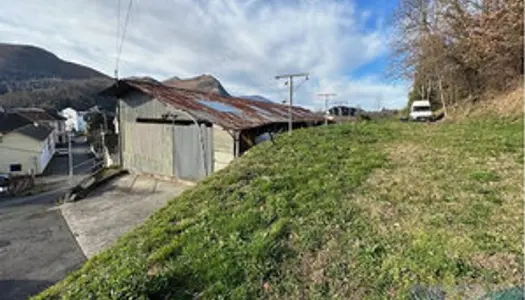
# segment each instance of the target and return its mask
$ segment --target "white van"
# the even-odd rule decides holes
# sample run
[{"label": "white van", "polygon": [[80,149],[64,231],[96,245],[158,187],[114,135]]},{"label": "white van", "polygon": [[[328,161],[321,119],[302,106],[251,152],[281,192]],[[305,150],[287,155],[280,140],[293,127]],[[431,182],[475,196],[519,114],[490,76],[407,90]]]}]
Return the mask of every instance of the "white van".
[{"label": "white van", "polygon": [[420,100],[418,101],[414,101],[411,106],[409,116],[411,120],[420,121],[428,121],[432,119],[432,113],[430,101],[426,100]]}]

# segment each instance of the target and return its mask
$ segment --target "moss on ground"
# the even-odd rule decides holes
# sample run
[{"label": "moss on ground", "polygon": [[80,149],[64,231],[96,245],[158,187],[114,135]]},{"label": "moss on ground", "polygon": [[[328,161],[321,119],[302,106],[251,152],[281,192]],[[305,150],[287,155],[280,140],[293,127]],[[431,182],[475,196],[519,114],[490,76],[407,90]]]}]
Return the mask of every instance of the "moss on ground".
[{"label": "moss on ground", "polygon": [[387,121],[337,125],[295,131],[292,137],[285,135],[278,138],[274,146],[270,141],[254,148],[233,163],[171,201],[142,225],[120,239],[116,245],[90,260],[79,270],[33,299],[358,299],[407,298],[415,285],[439,286],[459,297],[466,295],[457,288],[461,285],[470,287],[466,293],[471,296],[483,290],[523,283],[522,246],[523,227],[521,194],[523,187],[523,119],[516,121],[492,119],[452,124],[416,124]]}]

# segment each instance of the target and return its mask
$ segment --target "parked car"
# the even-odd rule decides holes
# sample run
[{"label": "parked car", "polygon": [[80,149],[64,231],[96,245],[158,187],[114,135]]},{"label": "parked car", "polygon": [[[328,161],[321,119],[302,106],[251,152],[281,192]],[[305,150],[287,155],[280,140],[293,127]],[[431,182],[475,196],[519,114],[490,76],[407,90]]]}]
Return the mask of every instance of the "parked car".
[{"label": "parked car", "polygon": [[10,182],[10,178],[9,174],[0,174],[0,195],[8,195],[10,191],[9,190]]},{"label": "parked car", "polygon": [[68,155],[68,149],[66,148],[56,148],[56,151],[57,155],[61,156],[66,155]]},{"label": "parked car", "polygon": [[410,111],[409,118],[414,121],[431,121],[433,116],[430,102],[427,100],[421,100],[417,101],[413,101]]}]

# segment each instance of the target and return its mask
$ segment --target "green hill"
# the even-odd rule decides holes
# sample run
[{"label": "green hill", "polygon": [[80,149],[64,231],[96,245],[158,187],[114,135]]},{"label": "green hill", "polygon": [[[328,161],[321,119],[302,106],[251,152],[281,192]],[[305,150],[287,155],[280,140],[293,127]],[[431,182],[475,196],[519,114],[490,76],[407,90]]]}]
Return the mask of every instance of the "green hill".
[{"label": "green hill", "polygon": [[523,228],[523,117],[516,119],[493,118],[464,121],[460,123],[414,124],[390,121],[337,125],[295,131],[292,137],[285,134],[275,141],[259,145],[231,164],[184,193],[155,214],[144,224],[122,238],[111,248],[92,259],[81,269],[34,299],[369,299],[402,298],[438,289],[463,298],[481,295],[487,290],[523,284],[522,244]]}]

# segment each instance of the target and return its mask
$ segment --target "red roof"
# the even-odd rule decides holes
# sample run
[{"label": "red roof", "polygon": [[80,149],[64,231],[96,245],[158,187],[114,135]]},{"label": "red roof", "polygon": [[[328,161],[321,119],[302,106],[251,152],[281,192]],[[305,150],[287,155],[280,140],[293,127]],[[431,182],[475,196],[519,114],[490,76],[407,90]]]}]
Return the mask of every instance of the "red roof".
[{"label": "red roof", "polygon": [[[288,106],[276,103],[245,99],[241,98],[221,96],[216,94],[207,93],[191,90],[186,90],[166,85],[152,80],[134,79],[124,79],[119,81],[118,87],[114,86],[110,88],[112,94],[117,95],[122,95],[132,88],[151,96],[160,101],[170,105],[175,108],[186,112],[196,119],[210,122],[219,125],[224,128],[237,130],[256,127],[263,125],[274,123],[284,123],[288,122]],[[294,106],[292,109],[292,116],[293,122],[317,122],[324,121],[324,116],[303,108]]]}]

